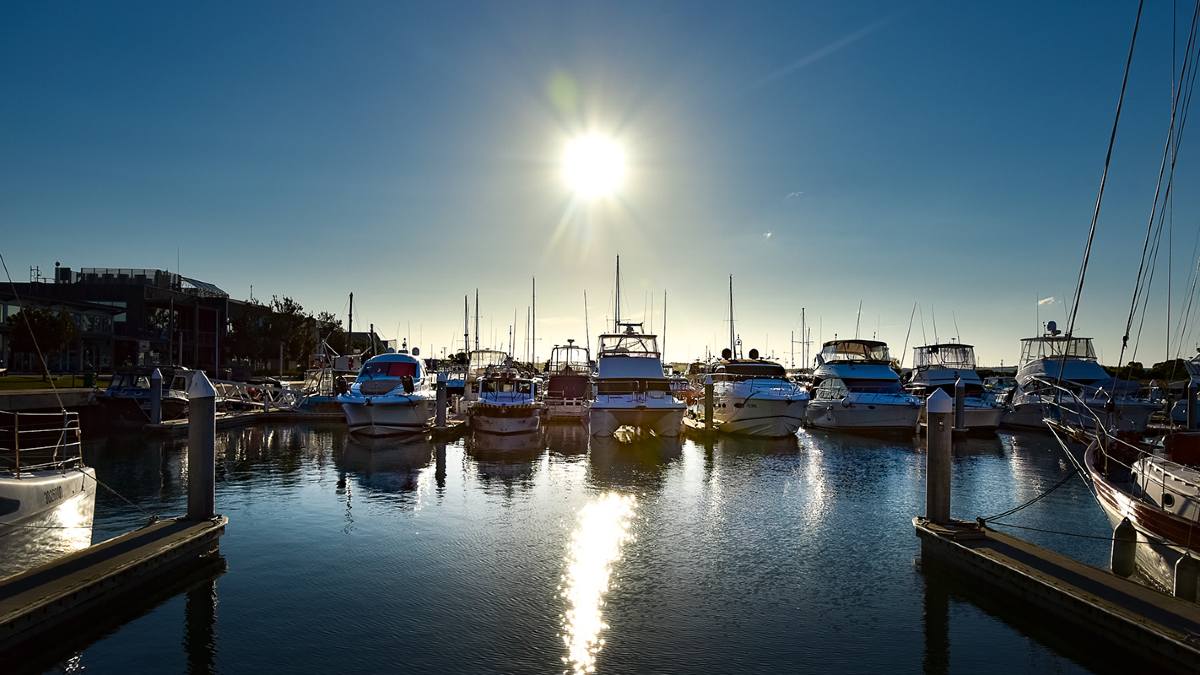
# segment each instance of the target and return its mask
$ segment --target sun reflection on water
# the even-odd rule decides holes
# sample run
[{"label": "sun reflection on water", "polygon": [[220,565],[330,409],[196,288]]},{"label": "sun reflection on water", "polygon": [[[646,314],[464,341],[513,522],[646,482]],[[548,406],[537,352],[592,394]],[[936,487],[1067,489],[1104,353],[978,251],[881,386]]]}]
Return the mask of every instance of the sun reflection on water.
[{"label": "sun reflection on water", "polygon": [[567,654],[563,659],[575,673],[594,672],[597,654],[604,644],[601,634],[608,626],[604,623],[602,613],[604,597],[609,588],[613,565],[620,559],[623,544],[630,538],[630,526],[636,503],[636,497],[611,492],[600,495],[589,502],[579,511],[576,527],[572,533],[560,593],[567,603],[562,637],[567,648]]}]

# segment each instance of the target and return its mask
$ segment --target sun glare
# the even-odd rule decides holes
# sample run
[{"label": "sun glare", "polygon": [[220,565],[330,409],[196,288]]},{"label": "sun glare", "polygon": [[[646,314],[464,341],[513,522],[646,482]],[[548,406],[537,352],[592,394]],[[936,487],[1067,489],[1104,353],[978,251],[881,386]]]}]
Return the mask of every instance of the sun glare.
[{"label": "sun glare", "polygon": [[585,199],[595,199],[613,196],[622,186],[625,176],[625,157],[623,149],[619,143],[611,137],[599,134],[588,134],[570,140],[566,145],[563,157],[562,171],[564,181],[569,189]]}]

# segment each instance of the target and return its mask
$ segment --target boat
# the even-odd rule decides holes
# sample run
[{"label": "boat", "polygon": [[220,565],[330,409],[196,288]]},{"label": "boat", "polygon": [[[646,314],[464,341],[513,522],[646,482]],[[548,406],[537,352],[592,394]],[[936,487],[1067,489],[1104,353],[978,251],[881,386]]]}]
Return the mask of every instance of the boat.
[{"label": "boat", "polygon": [[[722,359],[709,367],[706,377],[710,377],[713,385],[713,425],[717,430],[729,433],[763,437],[787,437],[795,434],[804,421],[810,396],[807,390],[788,379],[786,371],[780,363],[760,358],[758,350],[750,349],[748,359],[734,358],[731,350],[727,348],[722,352]],[[702,399],[689,407],[689,416],[703,421],[705,404]]]},{"label": "boat", "polygon": [[538,384],[533,378],[524,376],[511,366],[494,366],[479,378],[477,384],[477,398],[469,404],[468,418],[472,430],[477,433],[502,435],[527,434],[539,431],[542,409],[542,404],[537,400]]},{"label": "boat", "polygon": [[338,395],[336,399],[345,414],[349,432],[369,436],[381,436],[424,432],[431,424],[436,396],[432,381],[417,350],[414,346],[411,355],[405,347],[395,353],[384,353],[370,358],[363,365],[349,391]]},{"label": "boat", "polygon": [[339,355],[335,353],[331,356],[321,353],[312,360],[312,367],[306,370],[303,382],[297,390],[297,409],[307,412],[336,412],[340,409],[337,399],[338,395],[348,390],[348,382],[355,378],[362,364],[361,354]]},{"label": "boat", "polygon": [[1140,384],[1121,380],[1108,374],[1097,360],[1091,338],[1062,334],[1054,321],[1049,321],[1042,337],[1022,338],[1022,354],[1016,378],[1017,385],[1010,393],[1010,408],[1003,418],[1004,426],[1044,429],[1047,415],[1072,417],[1071,423],[1088,428],[1099,419],[1107,429],[1139,433],[1146,431],[1151,414],[1160,409],[1161,403],[1139,395]]},{"label": "boat", "polygon": [[54,413],[0,412],[0,577],[5,577],[90,545],[96,492],[95,470],[83,463],[78,412],[63,412]]},{"label": "boat", "polygon": [[1182,391],[1183,397],[1175,402],[1170,409],[1170,421],[1177,425],[1184,425],[1188,422],[1187,417],[1187,399],[1193,386],[1200,386],[1200,353],[1184,363],[1188,378],[1183,384]]},{"label": "boat", "polygon": [[589,350],[576,344],[569,338],[566,345],[555,345],[551,352],[547,371],[543,374],[546,378],[544,403],[547,422],[564,421],[587,422],[592,396],[592,366]]},{"label": "boat", "polygon": [[915,431],[920,411],[920,400],[903,390],[899,376],[892,368],[887,344],[883,341],[859,339],[836,339],[824,343],[817,357],[813,377],[815,389],[807,406],[806,425],[818,428],[866,431]]},{"label": "boat", "polygon": [[162,376],[160,411],[162,421],[187,418],[188,406],[187,391],[193,377],[198,372],[182,366],[144,366],[119,369],[114,374],[107,388],[97,392],[97,401],[104,409],[107,420],[115,426],[140,427],[150,422],[151,410],[151,383],[153,371],[157,368]]},{"label": "boat", "polygon": [[991,391],[987,390],[977,372],[974,349],[972,345],[955,342],[920,346],[914,348],[913,368],[905,389],[922,399],[939,389],[954,397],[957,382],[961,381],[964,386],[963,417],[962,423],[965,430],[975,432],[993,432],[1000,426],[1005,409]]},{"label": "boat", "polygon": [[626,426],[649,431],[659,436],[678,437],[685,411],[685,404],[673,395],[671,381],[665,374],[655,335],[642,332],[642,322],[617,322],[619,331],[600,335],[595,398],[591,406],[589,417],[592,434],[596,436],[611,436],[619,427]]}]

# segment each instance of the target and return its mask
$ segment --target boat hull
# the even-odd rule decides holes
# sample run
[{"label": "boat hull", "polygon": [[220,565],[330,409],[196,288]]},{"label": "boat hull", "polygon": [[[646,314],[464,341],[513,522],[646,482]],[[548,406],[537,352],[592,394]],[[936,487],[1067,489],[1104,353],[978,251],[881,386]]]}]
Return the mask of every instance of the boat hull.
[{"label": "boat hull", "polygon": [[547,400],[545,404],[545,416],[547,422],[587,422],[590,410],[590,403],[584,400],[574,401],[553,401]]},{"label": "boat hull", "polygon": [[[969,432],[982,433],[994,432],[999,428],[1006,415],[1006,409],[999,407],[966,407],[964,411],[963,427]],[[925,412],[923,407],[919,413],[921,422],[925,423]]]},{"label": "boat hull", "polygon": [[414,398],[405,403],[360,403],[342,402],[341,406],[346,418],[347,428],[350,433],[373,437],[420,433],[428,429],[432,415],[432,405],[428,399]]},{"label": "boat hull", "polygon": [[1002,426],[1035,429],[1046,429],[1044,420],[1052,412],[1057,412],[1055,416],[1075,426],[1094,431],[1096,424],[1094,415],[1098,417],[1114,430],[1139,433],[1146,432],[1151,416],[1159,407],[1147,402],[1120,403],[1116,405],[1116,413],[1118,424],[1113,424],[1109,413],[1102,404],[1084,406],[1073,401],[1065,401],[1061,403],[1045,402],[1038,400],[1028,400],[1015,403],[1002,419]]},{"label": "boat hull", "polygon": [[0,478],[0,547],[0,578],[16,574],[90,545],[96,493],[95,469],[84,467],[75,469],[32,472],[19,479],[8,477]]},{"label": "boat hull", "polygon": [[872,404],[873,405],[855,404],[848,407],[842,405],[840,401],[819,401],[815,400],[808,403],[806,419],[808,426],[825,429],[869,431],[906,431],[915,432],[921,408],[916,406],[906,405]]},{"label": "boat hull", "polygon": [[639,408],[606,408],[593,405],[590,411],[589,418],[592,435],[599,436],[611,436],[620,428],[625,426],[648,430],[662,437],[674,437],[680,434],[684,411],[684,407],[664,408],[643,407]]},{"label": "boat hull", "polygon": [[477,433],[497,435],[531,434],[540,430],[540,410],[535,406],[498,406],[477,402],[471,407],[470,418],[471,429]]},{"label": "boat hull", "polygon": [[752,399],[748,402],[740,401],[742,407],[738,407],[733,403],[714,409],[714,421],[721,432],[761,437],[783,437],[794,435],[804,422],[808,404],[808,400],[780,400]]}]

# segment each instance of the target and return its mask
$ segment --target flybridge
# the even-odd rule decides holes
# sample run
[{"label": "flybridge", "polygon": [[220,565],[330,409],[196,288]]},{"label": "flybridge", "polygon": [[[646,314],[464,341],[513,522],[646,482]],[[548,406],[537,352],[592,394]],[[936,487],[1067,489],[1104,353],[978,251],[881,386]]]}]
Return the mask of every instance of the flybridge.
[{"label": "flybridge", "polygon": [[600,335],[600,349],[599,353],[601,357],[622,355],[626,356],[659,358],[660,354],[657,345],[657,335],[641,333],[642,323],[622,323],[617,324],[623,332]]}]

